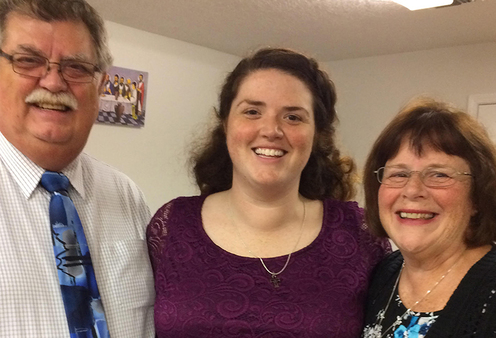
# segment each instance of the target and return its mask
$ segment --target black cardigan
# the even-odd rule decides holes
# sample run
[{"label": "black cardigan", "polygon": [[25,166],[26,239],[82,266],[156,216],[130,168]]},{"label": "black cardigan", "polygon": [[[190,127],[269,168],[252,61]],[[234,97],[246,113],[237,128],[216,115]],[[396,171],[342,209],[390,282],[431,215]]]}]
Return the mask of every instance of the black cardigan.
[{"label": "black cardigan", "polygon": [[[435,322],[428,331],[426,338],[438,338],[451,337],[462,338],[466,337],[489,338],[496,338],[496,245],[470,269],[462,280]],[[374,325],[377,313],[386,306],[403,262],[403,257],[399,251],[395,251],[383,260],[376,268],[372,282],[369,289],[365,319],[365,325]]]}]

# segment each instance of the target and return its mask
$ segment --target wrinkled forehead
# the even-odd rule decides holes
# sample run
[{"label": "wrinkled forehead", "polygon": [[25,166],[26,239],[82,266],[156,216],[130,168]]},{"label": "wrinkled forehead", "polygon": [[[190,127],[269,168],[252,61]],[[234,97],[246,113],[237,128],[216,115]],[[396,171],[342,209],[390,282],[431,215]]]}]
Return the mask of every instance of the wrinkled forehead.
[{"label": "wrinkled forehead", "polygon": [[81,53],[85,52],[89,56],[96,57],[96,47],[89,30],[85,23],[80,20],[45,20],[37,17],[16,12],[12,12],[7,15],[6,21],[2,25],[2,30],[0,44],[3,48],[6,44],[12,44],[11,48],[17,48],[17,46],[25,46],[26,48],[41,49],[45,46],[49,45],[53,42],[57,42],[61,46],[67,46],[71,49],[78,50],[77,53]]}]

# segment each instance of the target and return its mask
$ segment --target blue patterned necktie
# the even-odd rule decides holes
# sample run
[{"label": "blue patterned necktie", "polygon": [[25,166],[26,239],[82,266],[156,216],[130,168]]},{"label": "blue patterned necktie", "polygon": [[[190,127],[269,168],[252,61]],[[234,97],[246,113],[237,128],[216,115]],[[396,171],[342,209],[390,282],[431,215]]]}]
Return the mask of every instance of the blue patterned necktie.
[{"label": "blue patterned necktie", "polygon": [[41,183],[44,188],[52,194],[49,206],[49,211],[54,253],[61,290],[71,338],[108,338],[109,334],[103,307],[97,285],[89,251],[82,225],[73,202],[68,196],[69,179],[61,173],[47,171],[42,175]]}]

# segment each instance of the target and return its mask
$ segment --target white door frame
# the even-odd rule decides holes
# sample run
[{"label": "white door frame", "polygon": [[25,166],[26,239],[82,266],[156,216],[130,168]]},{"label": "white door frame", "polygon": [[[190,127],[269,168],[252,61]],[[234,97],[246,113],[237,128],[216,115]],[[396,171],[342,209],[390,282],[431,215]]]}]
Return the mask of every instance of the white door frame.
[{"label": "white door frame", "polygon": [[479,110],[479,106],[484,105],[489,105],[496,104],[496,93],[491,93],[489,94],[474,94],[469,96],[468,101],[468,113],[477,119],[478,112]]}]

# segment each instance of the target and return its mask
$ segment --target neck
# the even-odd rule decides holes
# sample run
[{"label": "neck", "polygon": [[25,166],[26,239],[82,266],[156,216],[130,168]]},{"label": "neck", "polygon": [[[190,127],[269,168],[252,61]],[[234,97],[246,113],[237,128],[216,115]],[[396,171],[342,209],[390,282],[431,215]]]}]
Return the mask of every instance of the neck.
[{"label": "neck", "polygon": [[463,243],[462,242],[459,246],[451,248],[435,254],[426,255],[408,254],[402,252],[405,264],[405,268],[410,272],[419,273],[436,273],[436,271],[441,271],[446,270],[457,261],[467,262],[471,266],[486,254],[491,248],[490,244],[478,247],[470,248]]},{"label": "neck", "polygon": [[444,255],[433,257],[429,260],[420,260],[405,256],[404,266],[400,280],[400,296],[405,306],[415,311],[429,312],[443,309],[452,294],[470,268],[490,250],[491,246],[485,246],[474,248],[468,248],[463,245],[463,249],[456,251],[448,256]]},{"label": "neck", "polygon": [[404,260],[405,271],[419,273],[433,273],[445,271],[456,262],[463,258],[468,248],[463,242],[459,246],[450,248],[436,253],[431,252],[427,253],[412,253],[402,252]]},{"label": "neck", "polygon": [[254,200],[242,194],[238,194],[234,191],[230,190],[225,192],[223,203],[226,205],[228,221],[232,226],[232,230],[236,235],[239,240],[240,245],[245,253],[251,256],[266,258],[286,255],[300,248],[300,239],[305,228],[306,208],[306,203],[303,198],[297,195],[296,198],[288,198],[283,200],[273,201],[266,203],[260,200]]},{"label": "neck", "polygon": [[296,192],[276,198],[265,196],[248,194],[240,189],[233,187],[226,194],[233,218],[241,226],[248,225],[252,228],[268,231],[288,227],[292,227],[297,221],[302,219],[303,213],[303,206],[304,198]]},{"label": "neck", "polygon": [[240,176],[239,172],[233,171],[232,187],[230,190],[239,195],[246,195],[249,199],[271,204],[290,199],[298,199],[299,193],[300,177],[296,177],[291,181],[286,181],[282,182],[275,179],[271,182],[255,182],[252,180],[248,180]]}]

